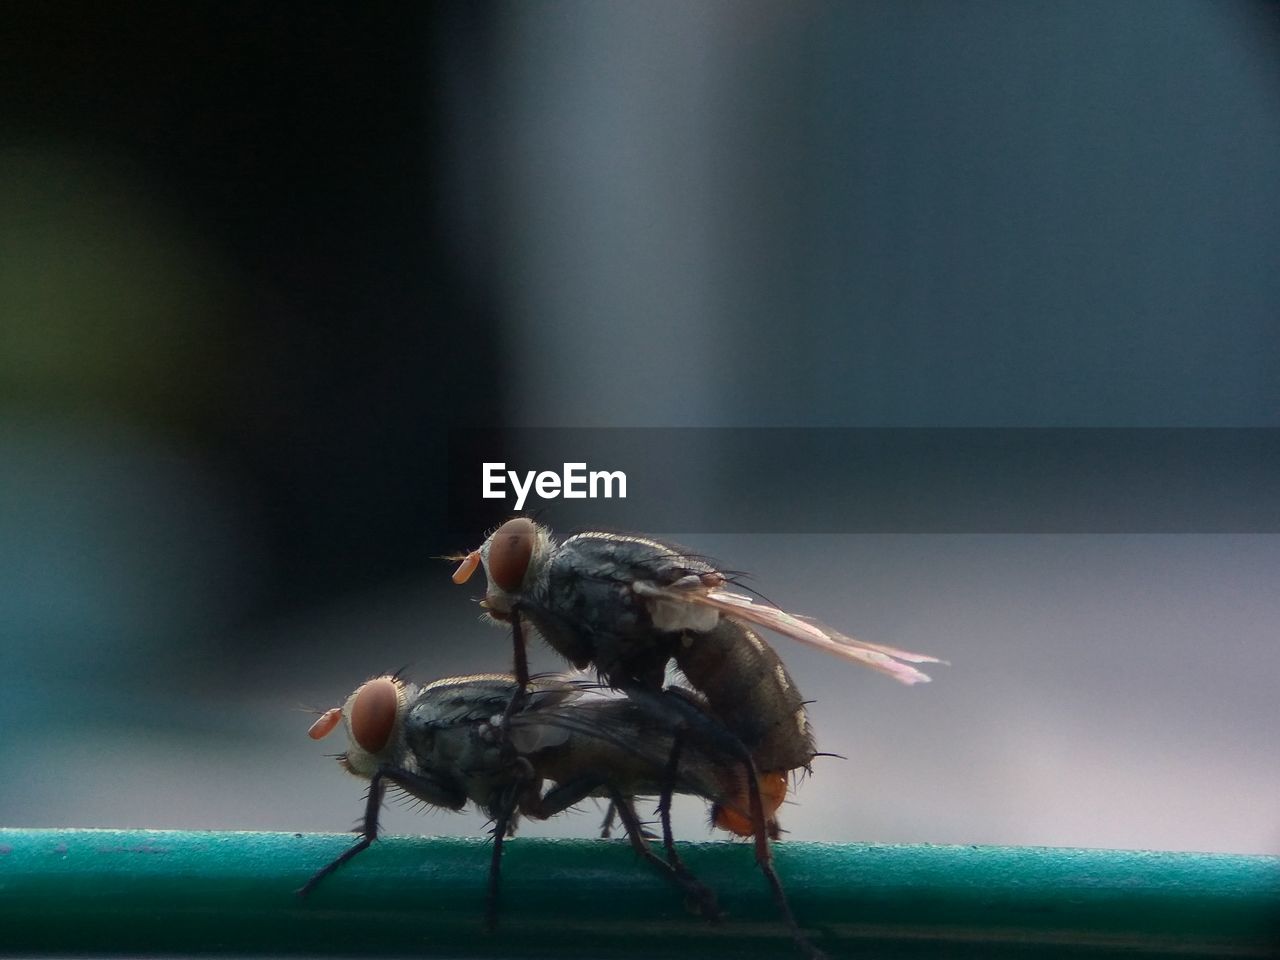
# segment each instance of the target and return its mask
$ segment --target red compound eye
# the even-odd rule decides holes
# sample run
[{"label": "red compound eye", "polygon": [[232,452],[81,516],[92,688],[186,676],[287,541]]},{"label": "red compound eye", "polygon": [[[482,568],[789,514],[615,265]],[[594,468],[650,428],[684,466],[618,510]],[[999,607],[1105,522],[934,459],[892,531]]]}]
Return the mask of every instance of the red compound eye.
[{"label": "red compound eye", "polygon": [[377,753],[384,749],[390,739],[396,720],[399,697],[396,683],[390,677],[381,677],[367,682],[357,691],[350,710],[349,721],[352,736],[361,747],[370,753]]},{"label": "red compound eye", "polygon": [[518,592],[523,583],[530,561],[536,537],[535,523],[526,518],[515,518],[503,524],[491,537],[488,555],[488,571],[491,581],[502,590],[509,593]]}]

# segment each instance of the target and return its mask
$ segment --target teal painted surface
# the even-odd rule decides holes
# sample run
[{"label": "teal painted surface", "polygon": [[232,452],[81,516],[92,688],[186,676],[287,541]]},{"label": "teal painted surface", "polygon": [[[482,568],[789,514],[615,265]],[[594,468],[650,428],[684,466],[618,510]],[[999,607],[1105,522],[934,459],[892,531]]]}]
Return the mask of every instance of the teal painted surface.
[{"label": "teal painted surface", "polygon": [[[718,892],[730,919],[715,927],[686,912],[678,894],[633,855],[624,841],[515,840],[508,844],[500,931],[485,932],[482,915],[489,847],[485,840],[392,838],[380,841],[302,901],[292,892],[352,841],[345,835],[120,831],[0,830],[0,952],[11,954],[305,954],[451,956],[744,956],[796,956],[745,844],[683,845],[689,866]],[[776,849],[779,869],[801,923],[832,957],[999,956],[1271,956],[1280,934],[1280,858],[1070,849],[783,844]]]}]

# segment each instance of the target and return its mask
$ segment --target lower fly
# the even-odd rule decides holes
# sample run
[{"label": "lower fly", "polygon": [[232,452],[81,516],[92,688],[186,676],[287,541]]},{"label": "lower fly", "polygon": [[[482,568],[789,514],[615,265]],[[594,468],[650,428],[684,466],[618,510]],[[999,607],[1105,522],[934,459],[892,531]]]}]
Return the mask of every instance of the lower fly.
[{"label": "lower fly", "polygon": [[323,713],[309,732],[317,740],[344,724],[349,739],[346,751],[337,759],[346,770],[371,782],[358,842],[315,874],[299,892],[304,895],[377,839],[380,807],[389,786],[438,807],[459,811],[470,801],[492,819],[494,840],[486,914],[489,925],[495,924],[503,841],[514,832],[519,816],[545,820],[588,797],[604,797],[619,814],[634,850],[684,892],[700,913],[714,921],[721,916],[714,894],[687,870],[675,849],[669,826],[664,829],[665,862],[652,851],[635,808],[636,796],[678,793],[697,795],[723,808],[734,808],[733,766],[693,749],[686,752],[676,771],[669,761],[673,748],[673,719],[653,706],[601,691],[596,685],[563,677],[535,677],[517,712],[504,713],[521,688],[514,677],[503,674],[440,679],[420,687],[393,675],[364,682],[342,705]]}]

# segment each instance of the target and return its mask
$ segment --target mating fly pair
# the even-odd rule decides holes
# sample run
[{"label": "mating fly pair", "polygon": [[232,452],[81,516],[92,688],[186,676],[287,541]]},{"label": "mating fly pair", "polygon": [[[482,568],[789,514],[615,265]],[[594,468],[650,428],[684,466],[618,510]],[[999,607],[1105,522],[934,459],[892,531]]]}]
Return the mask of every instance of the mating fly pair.
[{"label": "mating fly pair", "polygon": [[[304,892],[374,840],[382,795],[388,782],[432,804],[457,809],[470,798],[496,821],[489,904],[494,904],[502,840],[519,815],[548,816],[591,794],[611,799],[636,845],[653,862],[634,815],[634,796],[659,792],[668,875],[714,917],[714,897],[684,870],[671,839],[669,811],[672,792],[692,793],[711,801],[716,825],[754,840],[755,858],[796,941],[811,957],[821,955],[800,932],[772,864],[769,839],[778,835],[776,815],[793,771],[807,769],[816,752],[803,700],[781,660],[754,628],[765,628],[878,670],[908,685],[929,680],[912,663],[939,662],[936,658],[860,641],[732,590],[733,578],[703,558],[650,538],[609,533],[580,533],[558,544],[546,528],[520,517],[501,525],[479,548],[463,557],[453,579],[461,584],[483,567],[488,585],[481,605],[491,619],[513,628],[515,675],[442,681],[417,690],[392,677],[372,680],[313,726],[313,736],[323,735],[345,717],[352,747],[344,758],[349,769],[372,780],[362,838],[352,849],[313,877]],[[626,694],[613,708],[585,709],[582,696],[564,697],[562,683],[529,677],[525,639],[529,626],[578,669],[594,668],[604,685]],[[693,691],[664,685],[671,663],[683,674]],[[606,757],[601,771],[592,766],[592,752]],[[544,779],[557,785],[543,794]]]}]

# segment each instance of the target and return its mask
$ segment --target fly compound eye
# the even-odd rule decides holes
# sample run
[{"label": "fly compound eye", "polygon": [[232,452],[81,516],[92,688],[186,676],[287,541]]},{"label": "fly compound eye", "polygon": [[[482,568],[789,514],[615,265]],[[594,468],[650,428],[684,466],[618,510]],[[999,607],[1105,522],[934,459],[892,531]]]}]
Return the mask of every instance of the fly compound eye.
[{"label": "fly compound eye", "polygon": [[354,696],[349,715],[350,731],[357,744],[367,752],[375,754],[383,750],[390,739],[398,713],[399,693],[396,683],[389,677],[381,677],[364,683]]},{"label": "fly compound eye", "polygon": [[491,537],[488,553],[488,573],[492,582],[503,591],[510,593],[518,592],[522,584],[530,562],[536,537],[535,523],[526,518],[515,518],[504,523]]},{"label": "fly compound eye", "polygon": [[328,735],[340,723],[342,716],[342,707],[334,707],[323,713],[309,728],[308,734],[312,739],[319,740]]}]

